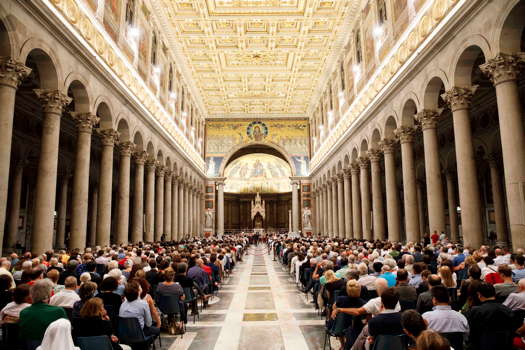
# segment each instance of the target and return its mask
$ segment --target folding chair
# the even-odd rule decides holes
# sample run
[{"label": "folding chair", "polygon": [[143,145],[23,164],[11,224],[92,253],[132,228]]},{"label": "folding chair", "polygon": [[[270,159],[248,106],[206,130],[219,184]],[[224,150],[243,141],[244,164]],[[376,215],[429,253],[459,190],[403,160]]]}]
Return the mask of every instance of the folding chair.
[{"label": "folding chair", "polygon": [[[168,318],[173,317],[175,321],[177,319],[182,320],[181,308],[180,307],[179,300],[178,296],[174,295],[170,295],[159,292],[157,292],[156,299],[156,303],[161,313],[168,316]],[[160,342],[160,336],[159,338],[159,344]],[[184,325],[183,330],[184,332]]]},{"label": "folding chair", "polygon": [[374,342],[373,345],[372,350],[407,350],[407,341],[406,337],[403,333],[402,335],[380,335],[374,338]]},{"label": "folding chair", "polygon": [[199,314],[196,295],[193,288],[185,287],[187,288],[183,288],[185,297],[184,303],[188,306],[190,306],[193,314],[193,322],[195,325],[195,318],[199,318]]},{"label": "folding chair", "polygon": [[153,335],[146,336],[143,331],[137,318],[128,318],[118,317],[118,337],[121,343],[131,346],[133,350],[134,349],[144,348],[149,349],[152,344],[154,349],[156,349],[154,341],[156,337]]},{"label": "folding chair", "polygon": [[101,336],[79,337],[76,338],[76,342],[78,346],[79,346],[81,350],[113,350],[110,338],[106,334]]}]

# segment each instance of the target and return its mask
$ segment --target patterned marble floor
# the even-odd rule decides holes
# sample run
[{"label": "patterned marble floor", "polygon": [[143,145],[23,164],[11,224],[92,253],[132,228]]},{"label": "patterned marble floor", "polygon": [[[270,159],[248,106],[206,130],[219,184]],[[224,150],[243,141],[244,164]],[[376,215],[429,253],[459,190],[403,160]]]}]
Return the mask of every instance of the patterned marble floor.
[{"label": "patterned marble floor", "polygon": [[[162,350],[202,350],[206,349],[225,350],[242,350],[321,349],[324,338],[324,322],[317,314],[313,306],[302,293],[298,293],[295,283],[283,269],[279,263],[273,261],[262,244],[257,247],[251,247],[243,262],[238,265],[230,278],[226,280],[217,297],[212,300],[209,307],[201,313],[199,320],[194,325],[191,318],[187,326],[187,331],[182,338],[166,335],[162,337]],[[335,350],[335,340],[333,345]]]}]

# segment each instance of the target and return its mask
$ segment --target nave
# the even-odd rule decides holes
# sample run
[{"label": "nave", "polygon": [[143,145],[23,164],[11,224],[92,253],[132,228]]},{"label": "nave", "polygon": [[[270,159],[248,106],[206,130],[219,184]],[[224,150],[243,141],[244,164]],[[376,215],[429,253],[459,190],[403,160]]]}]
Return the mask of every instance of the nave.
[{"label": "nave", "polygon": [[[226,279],[217,295],[209,302],[209,306],[199,315],[199,319],[194,323],[190,315],[184,337],[163,335],[163,350],[239,349],[262,350],[301,349],[321,349],[324,337],[324,319],[318,315],[310,300],[306,300],[303,293],[299,292],[295,283],[290,275],[278,261],[274,261],[263,244],[252,246],[248,250],[243,262],[238,263],[232,275]],[[337,340],[332,339],[333,349],[338,344]]]}]

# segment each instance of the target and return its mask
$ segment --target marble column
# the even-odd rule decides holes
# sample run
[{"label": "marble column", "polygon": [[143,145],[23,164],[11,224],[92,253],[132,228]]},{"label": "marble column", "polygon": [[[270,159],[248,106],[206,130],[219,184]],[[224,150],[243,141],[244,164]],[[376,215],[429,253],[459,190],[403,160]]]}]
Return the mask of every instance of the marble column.
[{"label": "marble column", "polygon": [[110,242],[111,222],[112,200],[113,163],[114,144],[118,139],[118,131],[111,129],[106,129],[99,132],[101,137],[102,145],[102,153],[100,163],[99,188],[97,211],[97,225],[96,244],[100,246],[107,246]]},{"label": "marble column", "polygon": [[[425,232],[426,232],[425,224],[424,209],[424,205],[423,200],[424,202],[423,193],[423,185],[420,181],[416,181],[417,195],[418,204],[419,226],[420,238],[421,236]],[[440,233],[440,231],[437,232]]]},{"label": "marble column", "polygon": [[327,198],[327,187],[326,183],[323,183],[321,190],[322,196],[322,203],[320,220],[322,223],[322,230],[323,236],[329,235],[328,234],[328,228],[327,213],[328,209]]},{"label": "marble column", "polygon": [[0,144],[0,254],[2,251],[6,215],[9,186],[9,180],[11,152],[13,124],[15,101],[16,92],[22,80],[30,74],[31,70],[20,62],[18,62],[9,57],[0,57],[0,107],[0,140],[3,140]]},{"label": "marble column", "polygon": [[71,230],[69,244],[70,249],[78,248],[82,249],[86,247],[89,194],[89,185],[91,153],[91,140],[93,127],[100,121],[97,116],[90,113],[73,113],[72,116],[76,123],[77,129],[76,157],[74,166],[72,196],[71,219]]},{"label": "marble column", "polygon": [[144,151],[135,151],[133,157],[135,166],[134,181],[133,202],[131,230],[131,239],[132,243],[137,243],[145,240],[143,234],[144,230],[144,165],[148,154]]},{"label": "marble column", "polygon": [[11,192],[9,198],[9,214],[7,232],[7,248],[12,248],[16,245],[18,237],[18,230],[20,211],[23,178],[24,168],[26,164],[26,160],[18,160],[14,169],[13,174],[11,188]]},{"label": "marble column", "polygon": [[184,206],[186,205],[184,201],[185,184],[184,183],[182,177],[179,177],[179,186],[178,190],[179,194],[178,203],[178,238],[179,240],[183,239],[186,233],[185,231],[184,224]]},{"label": "marble column", "polygon": [[459,238],[458,234],[457,213],[457,204],[455,190],[455,184],[453,175],[449,172],[446,172],[447,195],[448,205],[449,218],[450,232],[450,237],[453,242],[457,242]]},{"label": "marble column", "polygon": [[43,110],[43,118],[41,142],[36,184],[36,189],[34,207],[34,219],[31,240],[31,250],[37,254],[41,254],[45,251],[52,248],[54,228],[54,217],[56,194],[58,156],[59,150],[60,120],[64,106],[66,106],[73,100],[57,90],[49,90],[37,89],[35,92],[42,104]]},{"label": "marble column", "polygon": [[163,234],[164,214],[164,178],[165,168],[161,163],[157,163],[156,169],[155,204],[155,215],[154,238],[156,242],[160,241]]},{"label": "marble column", "polygon": [[292,188],[292,231],[297,233],[299,230],[299,197],[300,181],[296,180],[292,180],[292,184],[291,182]]},{"label": "marble column", "polygon": [[352,195],[351,178],[351,174],[349,169],[344,169],[344,211],[345,233],[344,237],[348,239],[352,238],[353,234],[353,228],[352,205]]},{"label": "marble column", "polygon": [[120,154],[119,167],[118,199],[117,208],[117,227],[116,244],[127,244],[129,241],[129,230],[130,184],[131,155],[135,146],[132,142],[126,141],[118,144],[118,149]]},{"label": "marble column", "polygon": [[453,122],[458,178],[459,198],[461,213],[462,234],[465,246],[468,246],[474,249],[480,246],[483,240],[483,229],[481,217],[481,208],[479,188],[475,158],[472,141],[472,137],[470,123],[470,110],[472,97],[475,89],[454,87],[442,95],[442,98],[450,105],[453,116]]},{"label": "marble column", "polygon": [[490,76],[494,84],[496,91],[503,159],[509,221],[513,248],[523,248],[525,243],[525,135],[522,106],[521,105],[517,81],[520,67],[525,61],[525,54],[511,55],[501,53],[480,67],[483,72]]},{"label": "marble column", "polygon": [[332,182],[330,179],[327,184],[327,213],[326,218],[327,216],[327,228],[328,232],[327,233],[330,237],[334,237],[333,217],[332,213],[333,209],[333,199],[332,186]]},{"label": "marble column", "polygon": [[372,196],[373,228],[373,238],[382,240],[386,239],[384,221],[385,223],[384,211],[382,187],[382,177],[380,161],[381,161],[381,151],[378,149],[369,149],[368,154],[371,165]]},{"label": "marble column", "polygon": [[426,183],[427,193],[428,216],[430,233],[436,231],[441,232],[445,232],[445,209],[443,187],[440,162],[439,157],[439,148],[437,131],[438,123],[440,117],[437,112],[429,110],[424,110],[416,115],[416,119],[420,122],[423,132]]},{"label": "marble column", "polygon": [[190,200],[189,196],[191,189],[191,184],[187,183],[184,189],[184,218],[183,216],[184,224],[184,230],[185,236],[191,237],[190,227],[189,223],[190,207]]},{"label": "marble column", "polygon": [[93,247],[96,245],[96,232],[97,228],[98,202],[98,184],[94,184],[91,198],[90,219],[90,227],[89,231],[88,242],[87,241],[88,246]]},{"label": "marble column", "polygon": [[223,238],[222,237],[224,233],[224,179],[221,179],[216,181],[218,195],[217,196],[217,234],[219,238]]},{"label": "marble column", "polygon": [[369,169],[370,165],[368,157],[363,156],[359,158],[360,174],[360,181],[361,203],[362,227],[363,239],[370,240],[372,239],[371,228],[371,206],[369,174]]},{"label": "marble column", "polygon": [[338,200],[337,204],[338,214],[338,238],[345,238],[345,215],[344,208],[345,210],[344,189],[344,177],[343,173],[339,173],[337,177],[337,191],[338,195],[337,196]]},{"label": "marble column", "polygon": [[391,139],[384,139],[381,143],[381,147],[384,154],[385,170],[386,203],[387,205],[387,217],[388,239],[393,242],[399,242],[401,238],[400,233],[400,213],[398,193],[397,188],[396,171],[395,158],[394,154],[396,141]]},{"label": "marble column", "polygon": [[507,229],[505,208],[504,203],[504,195],[501,186],[500,174],[499,165],[499,160],[497,156],[493,155],[489,159],[490,173],[493,202],[495,217],[496,229],[498,245],[507,246],[508,242]]},{"label": "marble column", "polygon": [[178,183],[178,178],[179,177],[174,174],[172,176],[172,202],[171,206],[172,212],[172,230],[171,232],[172,240],[179,240],[178,233],[178,200],[179,196],[178,191],[179,188]]},{"label": "marble column", "polygon": [[145,212],[145,217],[144,242],[153,242],[155,238],[154,236],[155,210],[155,180],[156,160],[150,157],[146,161],[146,189]]},{"label": "marble column", "polygon": [[362,239],[363,237],[362,225],[361,202],[360,177],[360,170],[359,163],[352,163],[351,167],[352,187],[352,201],[353,223],[353,238],[358,239]]},{"label": "marble column", "polygon": [[414,127],[406,126],[402,126],[395,131],[400,140],[401,146],[403,185],[403,191],[405,214],[405,229],[407,242],[419,242],[421,233],[420,233],[417,195],[416,178],[416,173],[414,161],[413,141],[416,130]]},{"label": "marble column", "polygon": [[188,188],[188,211],[187,215],[188,221],[188,232],[192,238],[194,235],[194,189],[192,186]]},{"label": "marble column", "polygon": [[70,175],[69,171],[65,171],[62,177],[62,181],[61,181],[59,198],[57,214],[57,229],[55,242],[54,247],[61,248],[65,248],[66,226],[68,206],[68,202],[69,184]]},{"label": "marble column", "polygon": [[337,176],[333,176],[331,184],[332,188],[332,217],[331,215],[332,223],[332,237],[337,237],[339,236],[338,215],[338,207],[339,199],[338,201],[337,180]]},{"label": "marble column", "polygon": [[166,170],[165,174],[164,195],[164,233],[168,242],[172,239],[172,173],[170,170]]}]

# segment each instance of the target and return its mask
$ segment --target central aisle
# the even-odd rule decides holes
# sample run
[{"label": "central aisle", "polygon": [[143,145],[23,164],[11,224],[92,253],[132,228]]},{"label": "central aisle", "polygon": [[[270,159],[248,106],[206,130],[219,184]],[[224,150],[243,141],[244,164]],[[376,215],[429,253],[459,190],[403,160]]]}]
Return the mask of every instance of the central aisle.
[{"label": "central aisle", "polygon": [[191,316],[187,328],[187,332],[182,339],[178,338],[169,346],[168,350],[183,349],[197,350],[212,349],[219,350],[246,349],[255,350],[306,349],[321,349],[324,333],[324,320],[318,316],[310,300],[307,301],[304,294],[299,292],[293,280],[285,269],[268,254],[266,245],[250,246],[244,262],[238,263],[231,277],[225,281],[217,297],[212,300],[209,307],[200,315],[200,320],[193,324]]}]

